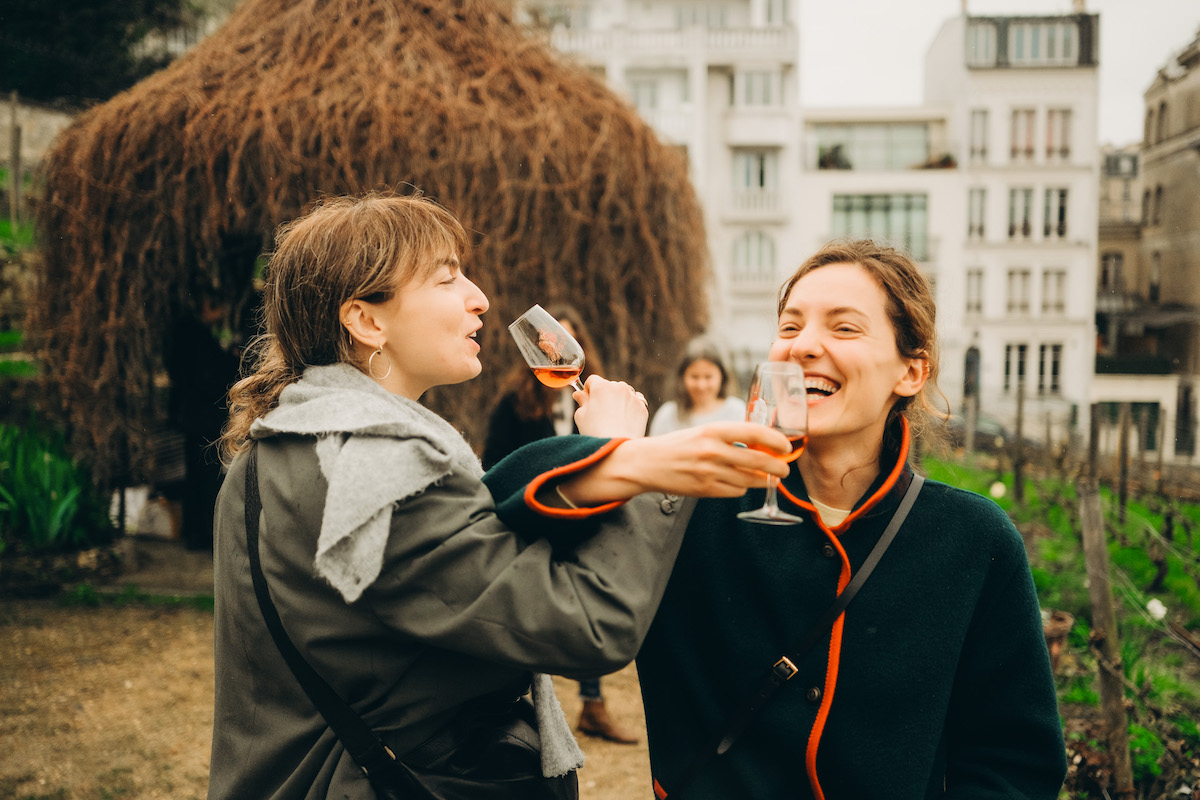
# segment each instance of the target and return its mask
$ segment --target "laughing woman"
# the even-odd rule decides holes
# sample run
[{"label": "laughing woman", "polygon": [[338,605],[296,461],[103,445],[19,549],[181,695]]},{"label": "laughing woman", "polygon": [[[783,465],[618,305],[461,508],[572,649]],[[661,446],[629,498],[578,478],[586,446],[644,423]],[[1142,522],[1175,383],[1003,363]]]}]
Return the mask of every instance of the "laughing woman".
[{"label": "laughing woman", "polygon": [[[908,462],[913,431],[930,410],[938,369],[934,305],[928,283],[908,257],[868,241],[832,243],[807,260],[782,288],[770,359],[803,366],[809,406],[809,443],[781,486],[782,504],[805,521],[791,528],[738,520],[735,514],[761,505],[762,495],[697,501],[676,567],[638,660],[657,795],[692,800],[792,798],[928,800],[1055,799],[1065,774],[1064,744],[1036,595],[1021,538],[1005,514],[988,499],[937,482],[916,480]],[[827,610],[861,571],[914,481],[915,503],[845,613]]]},{"label": "laughing woman", "polygon": [[[403,762],[416,769],[484,783],[494,798],[575,797],[579,753],[543,672],[586,678],[619,669],[637,654],[685,528],[677,500],[647,491],[731,497],[763,484],[765,472],[786,474],[778,459],[734,445],[740,441],[786,451],[786,439],[765,427],[740,423],[653,439],[643,438],[647,409],[630,387],[593,376],[577,395],[579,435],[532,444],[484,476],[473,451],[451,425],[416,402],[427,389],[473,379],[482,370],[477,333],[489,301],[463,271],[469,253],[464,229],[447,211],[423,198],[371,195],[332,200],[280,229],[266,275],[265,335],[257,370],[234,387],[224,446],[231,465],[218,501],[215,529],[216,695],[209,798],[374,798],[372,785],[298,683],[265,624],[251,554],[260,553],[262,575],[285,632],[304,659]],[[522,699],[533,683],[534,703]]]}]

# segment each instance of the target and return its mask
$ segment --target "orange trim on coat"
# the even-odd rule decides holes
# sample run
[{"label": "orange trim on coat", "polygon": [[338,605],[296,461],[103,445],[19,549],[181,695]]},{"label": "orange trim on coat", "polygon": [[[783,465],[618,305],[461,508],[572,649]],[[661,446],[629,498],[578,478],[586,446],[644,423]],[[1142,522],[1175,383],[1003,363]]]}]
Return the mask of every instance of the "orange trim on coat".
[{"label": "orange trim on coat", "polygon": [[[848,557],[838,537],[852,522],[862,516],[891,491],[906,465],[910,439],[908,420],[902,416],[902,439],[896,464],[878,489],[857,509],[833,529],[826,527],[811,504],[800,500],[793,495],[780,483],[779,487],[792,503],[813,512],[813,519],[836,549],[842,559],[842,568],[838,579],[837,594],[841,594],[852,578]],[[828,658],[822,700],[808,740],[805,756],[806,773],[815,798],[819,800],[825,800],[816,769],[816,760],[821,736],[829,715],[835,691],[840,663],[840,652],[845,615],[844,611],[835,621],[831,630]]]},{"label": "orange trim on coat", "polygon": [[536,493],[549,481],[590,467],[609,455],[618,446],[628,440],[626,437],[611,440],[584,459],[562,466],[541,474],[528,484],[524,493],[524,499],[527,505],[535,511],[545,516],[561,519],[583,519],[612,510],[622,505],[625,501],[619,500],[592,507],[571,509],[548,506],[536,499]]},{"label": "orange trim on coat", "polygon": [[653,789],[658,800],[666,800],[668,795],[666,791],[656,779],[653,782]]}]

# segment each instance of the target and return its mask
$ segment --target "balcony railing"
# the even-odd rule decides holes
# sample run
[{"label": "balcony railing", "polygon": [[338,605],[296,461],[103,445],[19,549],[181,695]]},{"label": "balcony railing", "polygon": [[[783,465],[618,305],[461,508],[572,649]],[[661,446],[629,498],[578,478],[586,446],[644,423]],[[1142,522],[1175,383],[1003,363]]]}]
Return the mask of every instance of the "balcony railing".
[{"label": "balcony railing", "polygon": [[730,59],[743,56],[794,61],[797,56],[797,40],[794,28],[705,28],[695,27],[678,30],[633,30],[621,28],[605,30],[579,30],[559,27],[550,33],[550,44],[558,50],[598,61],[613,53],[623,53],[630,56],[647,55],[661,56],[671,53],[707,53],[709,61]]}]

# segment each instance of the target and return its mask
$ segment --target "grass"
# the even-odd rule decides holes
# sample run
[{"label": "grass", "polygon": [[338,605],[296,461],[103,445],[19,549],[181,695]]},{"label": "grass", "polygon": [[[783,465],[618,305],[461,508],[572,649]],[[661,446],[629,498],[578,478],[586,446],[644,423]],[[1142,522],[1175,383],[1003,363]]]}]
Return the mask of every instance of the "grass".
[{"label": "grass", "polygon": [[32,248],[34,243],[34,226],[28,223],[19,224],[14,231],[10,218],[0,219],[0,243],[13,252]]},{"label": "grass", "polygon": [[167,595],[147,593],[131,583],[118,592],[99,591],[90,584],[85,582],[58,596],[60,604],[70,607],[122,607],[136,605],[154,607],[179,608],[191,608],[202,611],[212,611],[214,607],[214,597],[210,594],[184,595]]}]

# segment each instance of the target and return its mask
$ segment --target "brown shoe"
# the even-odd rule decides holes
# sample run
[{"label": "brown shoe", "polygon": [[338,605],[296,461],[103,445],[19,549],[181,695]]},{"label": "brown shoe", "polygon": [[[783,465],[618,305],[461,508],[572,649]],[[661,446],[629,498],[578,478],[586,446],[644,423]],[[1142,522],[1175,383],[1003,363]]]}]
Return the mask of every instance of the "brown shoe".
[{"label": "brown shoe", "polygon": [[603,699],[597,700],[584,700],[579,722],[577,728],[580,732],[590,736],[598,737],[619,744],[636,744],[639,740],[638,735],[616,724],[610,716]]}]

